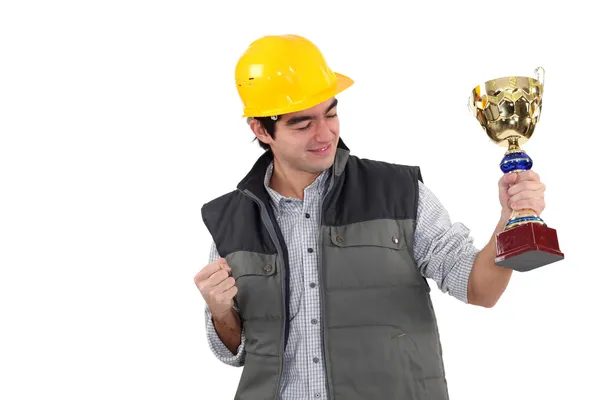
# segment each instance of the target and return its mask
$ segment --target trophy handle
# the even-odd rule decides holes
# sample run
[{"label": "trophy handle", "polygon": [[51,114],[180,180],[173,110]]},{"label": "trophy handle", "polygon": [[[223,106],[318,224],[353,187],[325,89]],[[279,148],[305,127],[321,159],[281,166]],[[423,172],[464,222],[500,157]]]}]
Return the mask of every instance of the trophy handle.
[{"label": "trophy handle", "polygon": [[543,67],[539,66],[534,71],[537,80],[543,85],[544,85],[545,77],[545,71]]}]

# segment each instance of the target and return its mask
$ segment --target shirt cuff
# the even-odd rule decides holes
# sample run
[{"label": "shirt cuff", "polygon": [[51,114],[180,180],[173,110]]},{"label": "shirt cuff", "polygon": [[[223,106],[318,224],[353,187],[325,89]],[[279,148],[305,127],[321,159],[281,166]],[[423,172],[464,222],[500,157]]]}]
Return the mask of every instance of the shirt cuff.
[{"label": "shirt cuff", "polygon": [[222,362],[228,365],[239,367],[244,365],[245,357],[245,347],[246,339],[243,327],[242,326],[241,342],[237,349],[236,354],[233,354],[220,339],[217,333],[212,320],[212,316],[208,307],[206,307],[205,313],[207,334],[209,347],[215,356]]}]

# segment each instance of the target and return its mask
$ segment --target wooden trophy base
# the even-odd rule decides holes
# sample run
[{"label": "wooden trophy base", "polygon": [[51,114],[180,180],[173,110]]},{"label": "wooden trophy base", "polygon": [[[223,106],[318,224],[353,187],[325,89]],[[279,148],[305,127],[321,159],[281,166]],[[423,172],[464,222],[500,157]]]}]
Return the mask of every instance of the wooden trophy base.
[{"label": "wooden trophy base", "polygon": [[536,223],[527,223],[496,234],[496,240],[497,256],[495,260],[496,265],[512,269],[521,272],[529,271],[564,259],[564,254],[560,251],[557,237],[556,230],[547,226]]}]

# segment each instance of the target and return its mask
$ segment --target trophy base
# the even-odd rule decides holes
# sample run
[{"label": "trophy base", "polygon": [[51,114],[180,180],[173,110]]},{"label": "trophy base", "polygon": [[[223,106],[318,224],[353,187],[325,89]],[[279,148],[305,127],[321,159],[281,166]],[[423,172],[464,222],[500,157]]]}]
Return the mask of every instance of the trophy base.
[{"label": "trophy base", "polygon": [[557,237],[556,230],[545,225],[534,223],[527,223],[501,232],[496,235],[496,240],[497,256],[494,264],[521,272],[529,271],[564,259],[564,255],[560,250]]}]

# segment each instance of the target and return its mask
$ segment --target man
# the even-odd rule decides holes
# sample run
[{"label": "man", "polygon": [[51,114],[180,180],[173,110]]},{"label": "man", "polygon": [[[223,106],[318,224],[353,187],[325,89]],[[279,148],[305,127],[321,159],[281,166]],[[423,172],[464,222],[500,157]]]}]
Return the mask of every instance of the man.
[{"label": "man", "polygon": [[[348,400],[369,399],[438,400],[449,399],[437,326],[426,277],[435,281],[441,290],[468,304],[492,308],[506,288],[512,271],[495,265],[495,241],[491,239],[481,251],[474,247],[468,231],[462,224],[451,224],[447,211],[422,182],[419,168],[363,159],[353,156],[340,138],[336,96],[354,83],[350,78],[331,71],[319,49],[307,39],[293,35],[263,37],[251,44],[236,66],[236,83],[250,127],[265,151],[235,190],[206,204],[202,209],[203,219],[214,241],[208,265],[195,276],[195,281],[206,303],[206,320],[210,347],[218,358],[229,365],[244,367],[235,398],[240,400],[277,399],[325,399]],[[513,209],[532,208],[539,214],[544,208],[544,186],[534,172],[508,174],[499,181],[500,218],[494,233],[502,230]]]}]

